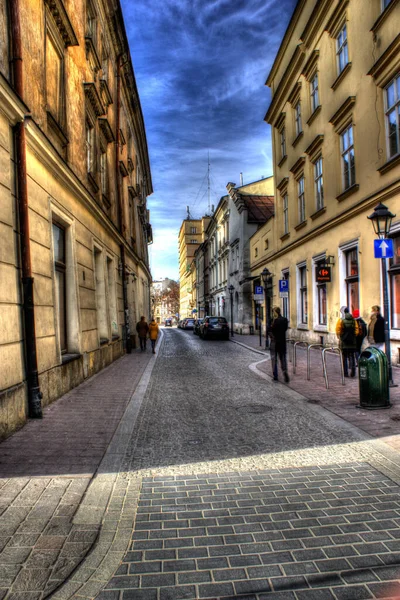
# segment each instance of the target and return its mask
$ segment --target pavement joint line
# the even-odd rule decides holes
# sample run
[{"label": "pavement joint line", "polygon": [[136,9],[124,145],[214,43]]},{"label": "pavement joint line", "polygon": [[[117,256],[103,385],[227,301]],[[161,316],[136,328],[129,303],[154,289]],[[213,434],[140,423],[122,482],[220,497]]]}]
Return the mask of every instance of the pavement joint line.
[{"label": "pavement joint line", "polygon": [[266,350],[262,351],[247,345],[242,342],[240,342],[231,338],[230,337],[230,341],[247,349],[258,354],[262,355],[267,357],[267,361],[269,357],[270,359],[269,353],[270,352]]},{"label": "pavement joint line", "polygon": [[[160,329],[160,340],[158,346],[158,352],[154,361],[150,360],[131,397],[118,426],[98,468],[89,485],[82,502],[74,516],[73,525],[100,525],[100,531],[90,551],[74,571],[72,575],[74,583],[78,583],[76,578],[80,577],[80,571],[86,571],[85,560],[94,550],[99,549],[98,542],[101,537],[101,526],[106,510],[114,493],[117,489],[116,483],[125,453],[136,423],[144,397],[149,386],[151,375],[164,341],[164,333]],[[72,579],[70,578],[54,591],[51,597],[58,600],[68,600],[73,597],[79,596],[79,589],[90,583],[99,588],[92,598],[103,589],[104,561],[114,564],[121,560],[131,539],[132,525],[127,529],[122,529],[118,549],[110,543],[103,551],[103,557],[93,574],[76,588],[74,584],[71,588]],[[114,472],[110,474],[109,469],[103,472],[104,465],[109,464],[110,455],[116,456],[113,464]],[[139,499],[139,493],[134,503],[136,506]],[[123,511],[123,505],[120,511],[119,521]],[[67,592],[70,588],[72,593]],[[127,492],[129,486],[124,490]],[[112,530],[117,532],[118,528]]]}]

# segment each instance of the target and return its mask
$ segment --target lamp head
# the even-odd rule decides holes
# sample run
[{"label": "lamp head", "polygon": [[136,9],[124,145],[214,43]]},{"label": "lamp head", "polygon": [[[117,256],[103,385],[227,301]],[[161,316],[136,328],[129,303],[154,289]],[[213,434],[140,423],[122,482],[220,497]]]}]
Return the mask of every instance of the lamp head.
[{"label": "lamp head", "polygon": [[373,213],[369,216],[367,218],[371,220],[376,234],[380,239],[386,238],[389,234],[390,229],[392,220],[396,215],[392,214],[384,204],[379,203],[375,208]]}]

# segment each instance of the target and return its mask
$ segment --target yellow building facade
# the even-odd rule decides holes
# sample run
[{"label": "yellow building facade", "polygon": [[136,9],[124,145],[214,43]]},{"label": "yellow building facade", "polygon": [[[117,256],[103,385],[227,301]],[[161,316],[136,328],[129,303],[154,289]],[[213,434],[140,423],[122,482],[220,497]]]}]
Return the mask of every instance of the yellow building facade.
[{"label": "yellow building facade", "polygon": [[197,249],[204,240],[205,230],[210,220],[209,216],[198,219],[193,219],[189,218],[183,221],[179,233],[178,242],[179,258],[180,296],[180,302],[179,317],[181,319],[193,316],[192,310],[196,310],[197,305],[196,284],[197,286],[196,267],[194,257]]},{"label": "yellow building facade", "polygon": [[[257,277],[266,266],[273,274],[272,303],[281,306],[290,323],[289,336],[315,342],[336,343],[335,325],[340,314],[340,307],[347,304],[352,312],[358,308],[362,317],[368,322],[371,305],[383,305],[381,261],[374,257],[374,231],[368,216],[381,201],[396,215],[390,233],[394,240],[395,257],[387,263],[390,294],[392,361],[399,362],[400,334],[400,36],[400,4],[394,1],[332,0],[305,0],[298,2],[267,80],[272,99],[265,118],[272,128],[273,158],[275,189],[275,217],[256,233],[251,240],[252,274]],[[330,266],[331,282],[317,282],[317,269],[324,265]],[[279,298],[278,280],[288,279],[288,298]]]},{"label": "yellow building facade", "polygon": [[144,124],[119,1],[69,0],[20,0],[13,3],[14,10],[6,11],[6,0],[0,0],[0,30],[10,32],[2,40],[0,59],[0,353],[0,437],[4,437],[23,424],[28,416],[40,416],[42,408],[129,350],[135,342],[135,324],[141,314],[149,313],[151,280],[147,245],[153,239],[146,200],[153,191]]}]

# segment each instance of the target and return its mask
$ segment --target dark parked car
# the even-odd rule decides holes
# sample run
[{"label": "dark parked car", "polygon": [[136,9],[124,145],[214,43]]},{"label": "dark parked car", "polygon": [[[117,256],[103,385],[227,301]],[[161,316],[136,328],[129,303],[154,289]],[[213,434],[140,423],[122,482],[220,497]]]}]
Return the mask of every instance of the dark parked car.
[{"label": "dark parked car", "polygon": [[194,326],[193,333],[195,335],[199,335],[200,331],[200,327],[204,320],[205,319],[197,319]]},{"label": "dark parked car", "polygon": [[187,330],[193,330],[195,323],[195,319],[191,318],[188,318],[187,320],[186,318],[182,325],[182,329]]},{"label": "dark parked car", "polygon": [[172,327],[172,319],[168,318],[165,320],[165,324],[166,328],[168,326]]},{"label": "dark parked car", "polygon": [[181,319],[183,320],[179,320],[178,324],[178,328],[182,328],[183,322],[184,324],[185,319]]},{"label": "dark parked car", "polygon": [[217,338],[227,340],[229,339],[229,327],[226,318],[222,317],[208,316],[204,318],[202,325],[201,323],[199,334],[202,339]]}]

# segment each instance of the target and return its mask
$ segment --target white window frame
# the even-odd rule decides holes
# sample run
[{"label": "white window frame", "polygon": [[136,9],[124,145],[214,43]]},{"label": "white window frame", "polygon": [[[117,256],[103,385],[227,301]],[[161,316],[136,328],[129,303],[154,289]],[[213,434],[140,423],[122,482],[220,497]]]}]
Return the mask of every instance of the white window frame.
[{"label": "white window frame", "polygon": [[[400,72],[385,86],[384,93],[385,119],[386,127],[386,134],[387,156],[390,159],[400,154]],[[396,122],[396,133],[395,133],[397,149],[395,153],[391,154],[390,149],[389,115],[394,114]],[[392,85],[394,89],[394,103],[389,106],[388,101],[388,90]]]},{"label": "white window frame", "polygon": [[318,107],[320,105],[319,100],[319,84],[318,71],[316,71],[312,77],[310,81],[310,89],[311,109],[311,113],[313,113]]},{"label": "white window frame", "polygon": [[[342,174],[343,190],[345,191],[355,185],[356,181],[355,156],[354,141],[354,136],[353,123],[350,123],[346,128],[342,130],[340,134],[341,156],[341,168]],[[349,159],[353,153],[353,169],[349,165],[348,174],[349,183],[350,184],[346,185],[346,176],[345,178],[346,168],[345,159],[347,160],[347,164],[350,165]]]},{"label": "white window frame", "polygon": [[283,159],[286,155],[286,133],[285,124],[279,131],[280,141],[281,155],[281,159]]},{"label": "white window frame", "polygon": [[[338,251],[339,279],[339,288],[340,306],[347,306],[347,284],[346,280],[347,274],[347,266],[346,262],[347,258],[347,252],[348,252],[354,249],[357,249],[359,255],[359,239],[354,239],[339,246]],[[358,266],[359,271],[358,276],[360,281],[362,280],[361,267],[360,260]],[[362,306],[362,298],[360,295],[360,306]],[[340,317],[339,313],[337,316]]]},{"label": "white window frame", "polygon": [[286,191],[285,193],[282,197],[283,211],[283,235],[285,235],[289,233],[289,214],[288,199],[288,195]]},{"label": "white window frame", "polygon": [[337,66],[337,70],[339,76],[343,71],[349,62],[348,51],[347,23],[345,22],[338,33],[336,37],[336,46]]},{"label": "white window frame", "polygon": [[298,100],[294,108],[295,116],[295,124],[296,138],[303,131],[302,126],[301,106],[301,102],[302,101]]},{"label": "white window frame", "polygon": [[314,170],[314,183],[316,206],[316,211],[321,210],[324,206],[323,176],[323,162],[322,155],[319,155],[313,164]]},{"label": "white window frame", "polygon": [[[305,261],[296,265],[296,275],[297,309],[297,328],[299,329],[308,330],[309,328],[308,318],[309,306],[309,302],[307,269],[307,265],[306,261]],[[307,322],[302,322],[302,296],[301,275],[302,269],[305,269],[306,285],[305,289],[307,294],[307,315],[306,313]]]},{"label": "white window frame", "polygon": [[297,188],[298,210],[299,224],[304,222],[306,219],[305,191],[305,179],[303,173],[297,180]]},{"label": "white window frame", "polygon": [[327,310],[327,323],[324,325],[319,323],[319,288],[321,284],[318,283],[316,279],[316,269],[319,262],[326,260],[326,252],[312,258],[312,278],[313,300],[313,330],[320,332],[328,332],[328,307]]}]

